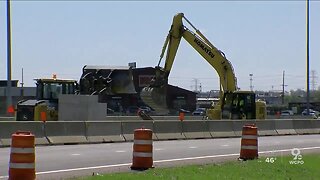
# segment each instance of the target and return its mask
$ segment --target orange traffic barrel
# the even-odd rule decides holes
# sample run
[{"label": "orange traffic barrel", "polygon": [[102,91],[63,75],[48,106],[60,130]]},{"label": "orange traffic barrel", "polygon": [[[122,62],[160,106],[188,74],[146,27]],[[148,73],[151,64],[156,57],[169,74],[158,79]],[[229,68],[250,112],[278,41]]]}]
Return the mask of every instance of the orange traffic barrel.
[{"label": "orange traffic barrel", "polygon": [[257,127],[253,124],[247,124],[243,126],[242,133],[241,146],[240,155],[239,159],[244,160],[250,159],[254,159],[258,158],[258,140]]},{"label": "orange traffic barrel", "polygon": [[183,121],[185,117],[185,113],[183,112],[179,112],[179,120],[182,121]]},{"label": "orange traffic barrel", "polygon": [[41,111],[40,114],[40,119],[42,122],[46,122],[47,118],[47,113],[45,111]]},{"label": "orange traffic barrel", "polygon": [[135,129],[134,131],[134,135],[133,154],[133,160],[132,164],[131,169],[136,170],[145,170],[153,167],[153,147],[152,134],[152,130],[148,129],[140,128],[142,129]]},{"label": "orange traffic barrel", "polygon": [[14,115],[15,111],[14,106],[12,105],[10,105],[7,110],[7,113],[10,115]]},{"label": "orange traffic barrel", "polygon": [[13,134],[12,133],[11,151],[10,155],[9,172],[9,180],[33,180],[36,178],[35,171],[35,139],[34,135],[30,132],[22,131],[18,131]]}]

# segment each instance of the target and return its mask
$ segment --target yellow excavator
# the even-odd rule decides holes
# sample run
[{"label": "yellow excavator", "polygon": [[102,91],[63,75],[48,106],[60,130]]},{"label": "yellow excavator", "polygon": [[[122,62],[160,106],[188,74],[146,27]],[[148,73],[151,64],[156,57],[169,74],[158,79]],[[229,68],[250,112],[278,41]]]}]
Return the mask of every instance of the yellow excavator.
[{"label": "yellow excavator", "polygon": [[[266,105],[264,101],[256,100],[255,92],[249,91],[238,91],[237,82],[233,68],[229,60],[226,58],[224,53],[218,49],[196,28],[191,23],[184,15],[183,13],[177,13],[174,17],[169,33],[166,38],[158,64],[155,68],[156,72],[155,76],[149,85],[142,90],[140,94],[142,100],[147,104],[157,111],[164,114],[169,111],[167,107],[166,97],[168,78],[182,37],[217,71],[220,82],[220,99],[218,103],[207,110],[206,116],[210,119],[266,119]],[[160,67],[160,63],[166,51],[166,58],[164,67]],[[196,31],[194,32],[187,28],[183,23],[183,19]]]}]

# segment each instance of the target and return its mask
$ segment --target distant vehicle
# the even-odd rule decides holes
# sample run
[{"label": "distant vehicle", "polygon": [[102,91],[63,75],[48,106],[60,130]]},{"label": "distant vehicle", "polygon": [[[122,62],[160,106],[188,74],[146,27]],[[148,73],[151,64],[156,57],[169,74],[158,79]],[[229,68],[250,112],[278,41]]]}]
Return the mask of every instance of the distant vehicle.
[{"label": "distant vehicle", "polygon": [[[310,116],[311,115],[319,116],[319,111],[316,111],[312,109],[309,109]],[[302,115],[307,115],[307,109],[304,109],[302,113]]]},{"label": "distant vehicle", "polygon": [[282,111],[281,112],[281,116],[292,116],[294,114],[293,111],[289,110],[284,110]]},{"label": "distant vehicle", "polygon": [[206,108],[197,108],[192,114],[192,115],[197,116],[202,116],[206,115]]}]

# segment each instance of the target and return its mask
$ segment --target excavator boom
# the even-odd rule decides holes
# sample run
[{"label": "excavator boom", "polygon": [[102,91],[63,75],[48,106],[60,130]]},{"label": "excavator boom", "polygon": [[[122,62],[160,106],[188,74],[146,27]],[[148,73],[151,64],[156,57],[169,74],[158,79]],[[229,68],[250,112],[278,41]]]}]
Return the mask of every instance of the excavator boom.
[{"label": "excavator boom", "polygon": [[[145,88],[141,91],[140,95],[143,101],[157,111],[157,112],[161,111],[161,114],[168,112],[166,100],[166,91],[168,83],[168,77],[172,68],[181,39],[184,38],[203,58],[207,60],[210,65],[218,72],[220,79],[221,84],[221,88],[225,91],[232,91],[236,90],[236,79],[231,65],[229,61],[224,57],[223,53],[213,46],[202,33],[191,24],[189,20],[185,18],[183,13],[179,13],[174,16],[172,24],[163,46],[159,61],[156,67],[156,72],[155,77],[149,86]],[[183,25],[183,18],[197,31],[195,33],[191,31]],[[162,59],[166,52],[165,62],[164,67],[159,67]]]},{"label": "excavator boom", "polygon": [[[218,49],[185,17],[183,13],[179,13],[174,16],[172,24],[164,44],[158,65],[156,68],[156,73],[154,78],[148,87],[144,88],[140,94],[143,101],[157,111],[157,109],[167,109],[166,96],[167,95],[166,88],[168,84],[168,79],[182,37],[217,71],[220,82],[220,101],[216,109],[210,112],[213,118],[221,117],[221,111],[225,109],[225,113],[228,114],[234,112],[239,118],[241,113],[253,118],[255,117],[255,110],[249,102],[255,99],[251,96],[255,96],[253,92],[237,92],[237,80],[232,66],[225,56],[223,52]],[[245,110],[233,106],[239,106],[240,99],[245,100],[250,107]],[[183,23],[183,19],[196,31],[194,32],[187,28]],[[166,55],[164,67],[160,67],[160,63],[166,51]]]}]

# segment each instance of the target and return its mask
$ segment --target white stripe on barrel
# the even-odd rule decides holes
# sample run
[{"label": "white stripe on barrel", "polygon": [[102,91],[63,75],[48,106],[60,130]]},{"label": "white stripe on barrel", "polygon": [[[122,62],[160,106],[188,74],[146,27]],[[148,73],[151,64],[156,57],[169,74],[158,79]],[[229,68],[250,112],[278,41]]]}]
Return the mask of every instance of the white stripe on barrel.
[{"label": "white stripe on barrel", "polygon": [[257,135],[242,135],[242,139],[257,139]]},{"label": "white stripe on barrel", "polygon": [[9,166],[10,168],[21,169],[34,169],[35,167],[35,163],[10,163]]},{"label": "white stripe on barrel", "polygon": [[23,148],[11,147],[11,153],[21,153],[25,154],[30,153],[34,153],[35,152],[35,148]]},{"label": "white stripe on barrel", "polygon": [[152,153],[136,152],[133,152],[133,156],[136,157],[152,157]]},{"label": "white stripe on barrel", "polygon": [[134,144],[139,145],[152,145],[152,140],[136,140],[135,138],[134,143]]}]

